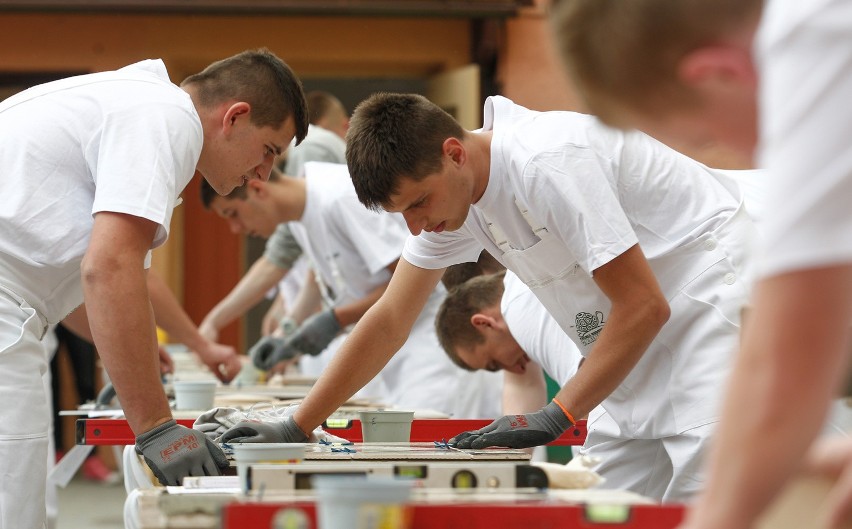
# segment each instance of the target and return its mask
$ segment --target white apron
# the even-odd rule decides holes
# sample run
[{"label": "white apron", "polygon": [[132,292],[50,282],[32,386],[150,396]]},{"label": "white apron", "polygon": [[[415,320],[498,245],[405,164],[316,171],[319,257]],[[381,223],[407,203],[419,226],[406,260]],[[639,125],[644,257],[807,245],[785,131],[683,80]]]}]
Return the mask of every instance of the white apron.
[{"label": "white apron", "polygon": [[43,528],[46,523],[45,501],[50,413],[43,377],[49,368],[41,340],[47,326],[32,307],[18,295],[0,286],[0,402],[6,403],[0,421],[0,520],[0,528]]},{"label": "white apron", "polygon": [[[717,420],[721,389],[729,369],[730,359],[738,341],[741,306],[745,303],[751,279],[744,267],[746,256],[756,237],[755,230],[741,203],[735,213],[714,231],[701,235],[689,243],[649,263],[671,307],[671,318],[624,381],[602,404],[625,437],[650,439],[670,436]],[[524,250],[516,250],[509,245],[499,226],[489,221],[489,227],[496,242],[503,252],[502,260],[536,295],[580,349],[582,356],[587,356],[610,316],[611,303],[588,274],[584,272],[562,242],[534,221],[522,210],[522,214],[541,241]],[[736,197],[739,190],[729,187]]]}]

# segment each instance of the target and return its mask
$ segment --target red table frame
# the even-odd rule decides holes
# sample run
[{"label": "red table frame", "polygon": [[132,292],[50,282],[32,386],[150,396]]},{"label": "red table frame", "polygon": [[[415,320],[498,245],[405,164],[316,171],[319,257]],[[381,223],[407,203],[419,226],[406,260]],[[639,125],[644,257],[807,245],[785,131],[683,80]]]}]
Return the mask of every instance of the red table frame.
[{"label": "red table frame", "polygon": [[[444,529],[453,528],[476,529],[526,528],[551,529],[675,529],[684,518],[686,508],[682,505],[642,505],[630,507],[627,520],[620,522],[597,522],[590,520],[585,507],[580,505],[560,505],[542,501],[538,502],[487,504],[413,505],[410,529]],[[249,503],[242,502],[225,505],[222,511],[222,529],[265,528],[272,527],[272,519],[283,509],[299,509],[309,520],[308,529],[317,529],[316,510],[314,503],[300,502],[291,504]]]},{"label": "red table frame", "polygon": [[[125,419],[86,418],[76,420],[76,443],[83,445],[130,445],[135,443],[134,435]],[[491,420],[470,419],[417,419],[412,422],[411,442],[430,442],[443,439],[448,439],[461,432],[478,429],[490,424]],[[562,436],[550,444],[554,446],[582,445],[587,435],[586,420],[582,420],[564,432]],[[353,442],[363,442],[360,421],[352,419],[344,428],[333,428],[323,425],[324,429],[330,433]],[[194,421],[190,419],[179,419],[178,423],[191,428]]]}]

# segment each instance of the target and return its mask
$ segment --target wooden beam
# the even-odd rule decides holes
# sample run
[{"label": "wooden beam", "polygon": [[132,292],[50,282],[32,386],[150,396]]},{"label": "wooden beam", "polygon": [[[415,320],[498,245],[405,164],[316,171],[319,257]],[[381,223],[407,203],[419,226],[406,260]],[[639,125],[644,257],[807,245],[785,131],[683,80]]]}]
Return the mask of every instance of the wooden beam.
[{"label": "wooden beam", "polygon": [[251,15],[285,14],[304,15],[386,16],[489,17],[501,17],[514,16],[520,7],[532,5],[534,0],[230,0],[0,0],[0,11],[12,11],[47,12],[51,11],[102,13],[133,12],[151,14],[173,13],[194,14]]}]

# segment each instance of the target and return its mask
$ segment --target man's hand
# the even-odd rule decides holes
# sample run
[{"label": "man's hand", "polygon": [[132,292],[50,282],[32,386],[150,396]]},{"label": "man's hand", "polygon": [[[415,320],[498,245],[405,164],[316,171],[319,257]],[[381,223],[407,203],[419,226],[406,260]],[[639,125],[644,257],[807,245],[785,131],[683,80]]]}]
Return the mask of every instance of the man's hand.
[{"label": "man's hand", "polygon": [[306,319],[303,323],[289,339],[289,344],[302,353],[313,356],[319,355],[341,331],[341,327],[336,318],[332,308],[327,310],[317,313]]},{"label": "man's hand", "polygon": [[136,451],[141,455],[162,485],[181,485],[184,477],[190,476],[221,475],[221,471],[228,468],[229,464],[222,450],[202,433],[177,424],[173,419],[136,437]]},{"label": "man's hand", "polygon": [[224,432],[219,439],[219,443],[299,443],[308,441],[308,436],[298,427],[291,417],[279,422],[242,421]]},{"label": "man's hand", "polygon": [[480,430],[464,432],[450,439],[449,444],[455,447],[466,449],[470,448],[477,449],[493,446],[497,446],[513,448],[525,448],[538,446],[546,444],[558,438],[566,429],[572,425],[559,406],[555,402],[551,402],[539,411],[522,415],[515,415],[505,416],[497,420]]},{"label": "man's hand", "polygon": [[204,346],[196,350],[196,352],[204,363],[221,381],[226,383],[233,379],[240,372],[242,365],[235,348],[230,346],[208,341]]},{"label": "man's hand", "polygon": [[280,362],[292,359],[301,353],[290,345],[288,341],[282,338],[268,336],[260,339],[249,351],[249,355],[253,363],[258,369],[265,370],[269,370],[274,366]]},{"label": "man's hand", "polygon": [[831,437],[818,440],[812,445],[805,459],[802,471],[803,475],[819,476],[833,481],[834,485],[826,503],[828,511],[825,515],[828,521],[826,527],[846,527],[852,519],[852,440],[846,437]]}]

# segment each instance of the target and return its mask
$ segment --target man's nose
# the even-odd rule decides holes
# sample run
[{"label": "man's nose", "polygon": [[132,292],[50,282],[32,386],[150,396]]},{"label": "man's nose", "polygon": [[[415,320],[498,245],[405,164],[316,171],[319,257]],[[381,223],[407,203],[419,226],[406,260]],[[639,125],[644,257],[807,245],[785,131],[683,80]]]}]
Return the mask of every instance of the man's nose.
[{"label": "man's nose", "polygon": [[265,159],[261,164],[256,167],[254,172],[255,174],[251,176],[265,182],[269,180],[274,162],[275,158],[274,156],[270,156]]},{"label": "man's nose", "polygon": [[427,222],[423,218],[418,215],[415,215],[411,213],[403,213],[403,215],[409,230],[412,235],[419,235],[421,231],[425,228]]},{"label": "man's nose", "polygon": [[233,234],[240,234],[242,231],[241,223],[238,220],[234,219],[228,219],[228,223],[230,230]]}]

